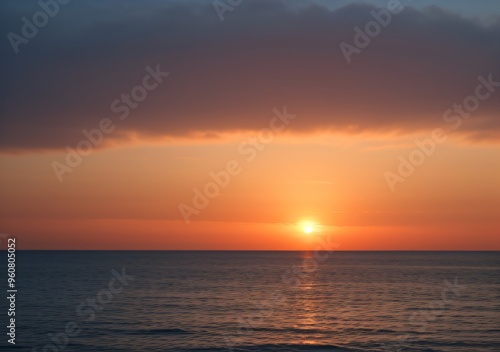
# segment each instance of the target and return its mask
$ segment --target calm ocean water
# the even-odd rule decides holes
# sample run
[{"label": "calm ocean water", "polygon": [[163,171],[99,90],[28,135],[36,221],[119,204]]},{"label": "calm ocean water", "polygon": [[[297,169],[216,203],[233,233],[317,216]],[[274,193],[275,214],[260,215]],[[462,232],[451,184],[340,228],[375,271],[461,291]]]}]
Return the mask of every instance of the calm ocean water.
[{"label": "calm ocean water", "polygon": [[[20,251],[17,256],[18,276],[16,347],[29,351],[126,351],[350,351],[500,351],[500,252],[323,252],[317,257],[307,252],[186,252],[38,251]],[[11,349],[3,332],[2,350]],[[1,310],[6,311],[6,302],[3,298]],[[6,262],[4,252],[1,261]]]}]

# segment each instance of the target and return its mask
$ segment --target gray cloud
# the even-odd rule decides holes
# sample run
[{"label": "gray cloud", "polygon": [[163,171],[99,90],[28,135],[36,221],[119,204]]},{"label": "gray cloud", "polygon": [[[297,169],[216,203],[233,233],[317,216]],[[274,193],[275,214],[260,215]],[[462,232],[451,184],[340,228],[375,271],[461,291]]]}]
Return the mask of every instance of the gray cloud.
[{"label": "gray cloud", "polygon": [[[81,130],[95,128],[102,117],[116,118],[116,132],[106,138],[121,139],[132,133],[147,137],[164,136],[184,136],[196,132],[258,129],[267,125],[273,108],[288,105],[290,111],[300,116],[290,128],[298,133],[323,129],[355,131],[411,131],[443,126],[442,114],[447,108],[474,93],[478,75],[487,76],[490,72],[500,82],[500,22],[486,24],[432,7],[420,11],[407,6],[359,55],[354,55],[352,64],[347,64],[339,48],[339,42],[353,43],[353,26],[363,27],[371,19],[370,11],[376,7],[354,4],[333,10],[316,5],[291,7],[279,1],[244,1],[220,22],[210,2],[143,2],[106,0],[100,1],[71,2],[61,7],[59,12],[16,56],[7,39],[2,42],[0,101],[0,148],[4,150],[61,148],[74,145],[82,138]],[[119,121],[110,108],[111,102],[140,82],[145,73],[144,67],[158,64],[171,75],[124,121]],[[482,103],[479,110],[459,129],[473,140],[498,139],[500,128],[500,101],[498,95]],[[38,9],[36,3],[29,5],[2,2],[1,33],[19,32],[22,16],[30,16]]]}]

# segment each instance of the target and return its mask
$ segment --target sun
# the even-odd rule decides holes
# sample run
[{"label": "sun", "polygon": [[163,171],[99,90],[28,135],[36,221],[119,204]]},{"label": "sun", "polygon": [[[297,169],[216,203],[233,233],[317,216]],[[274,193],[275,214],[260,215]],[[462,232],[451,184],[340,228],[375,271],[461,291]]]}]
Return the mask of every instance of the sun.
[{"label": "sun", "polygon": [[308,221],[302,223],[302,229],[304,233],[309,234],[313,233],[315,230],[316,224],[312,222]]}]

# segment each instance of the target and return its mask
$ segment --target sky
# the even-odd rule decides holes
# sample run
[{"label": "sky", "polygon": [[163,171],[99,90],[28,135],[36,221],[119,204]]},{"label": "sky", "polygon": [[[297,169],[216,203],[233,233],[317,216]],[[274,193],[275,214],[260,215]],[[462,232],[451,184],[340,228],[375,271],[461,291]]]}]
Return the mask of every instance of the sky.
[{"label": "sky", "polygon": [[218,1],[42,1],[1,2],[0,7],[1,52],[0,117],[0,231],[18,238],[18,247],[28,249],[98,249],[313,250],[326,242],[335,243],[339,250],[500,250],[500,3],[492,0],[471,1]]}]

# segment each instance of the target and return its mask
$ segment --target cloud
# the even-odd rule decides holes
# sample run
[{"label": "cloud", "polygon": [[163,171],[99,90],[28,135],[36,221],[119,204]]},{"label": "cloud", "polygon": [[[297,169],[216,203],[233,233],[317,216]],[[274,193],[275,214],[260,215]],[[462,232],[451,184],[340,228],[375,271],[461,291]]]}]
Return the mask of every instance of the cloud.
[{"label": "cloud", "polygon": [[[116,131],[105,138],[113,142],[133,137],[145,138],[182,137],[206,132],[211,133],[257,129],[267,127],[274,107],[288,106],[288,110],[299,116],[290,127],[292,134],[318,131],[375,132],[410,132],[444,126],[442,116],[445,110],[474,93],[478,76],[491,74],[500,82],[500,21],[486,23],[461,17],[436,7],[419,10],[409,7],[393,17],[391,23],[348,65],[338,46],[342,42],[353,43],[355,25],[362,28],[372,18],[370,11],[380,9],[368,5],[352,4],[333,10],[317,5],[292,7],[281,1],[244,1],[220,22],[211,2],[141,2],[140,6],[132,0],[118,2],[106,1],[70,2],[15,55],[7,39],[1,45],[2,52],[0,98],[0,150],[49,149],[73,146],[82,139],[82,129],[97,128],[100,119],[110,116],[116,123]],[[110,109],[111,102],[141,82],[147,66],[157,65],[171,75],[121,122]],[[500,91],[496,96],[482,102],[480,108],[462,124],[459,133],[471,136],[471,140],[498,139],[500,135]],[[1,33],[20,32],[22,16],[31,16],[39,8],[10,2],[2,4]]]}]

